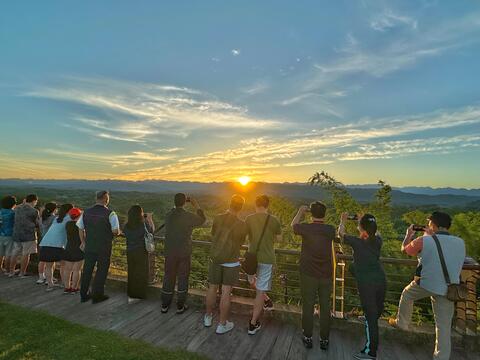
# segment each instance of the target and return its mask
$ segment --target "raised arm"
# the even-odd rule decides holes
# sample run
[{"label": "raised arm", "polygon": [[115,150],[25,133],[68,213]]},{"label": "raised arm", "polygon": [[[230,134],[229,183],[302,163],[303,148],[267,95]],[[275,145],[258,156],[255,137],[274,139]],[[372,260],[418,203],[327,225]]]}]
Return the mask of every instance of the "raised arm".
[{"label": "raised arm", "polygon": [[309,207],[305,205],[301,205],[297,212],[291,223],[291,227],[293,228],[296,225],[300,223],[300,222],[303,218],[305,213],[308,211]]},{"label": "raised arm", "polygon": [[406,233],[404,239],[401,246],[401,251],[404,252],[407,245],[411,243],[414,238],[415,234],[415,232],[413,228],[413,225],[411,225],[407,228]]},{"label": "raised arm", "polygon": [[343,212],[340,219],[340,223],[338,229],[338,235],[342,242],[346,232],[346,223],[348,218],[348,214],[347,212]]}]

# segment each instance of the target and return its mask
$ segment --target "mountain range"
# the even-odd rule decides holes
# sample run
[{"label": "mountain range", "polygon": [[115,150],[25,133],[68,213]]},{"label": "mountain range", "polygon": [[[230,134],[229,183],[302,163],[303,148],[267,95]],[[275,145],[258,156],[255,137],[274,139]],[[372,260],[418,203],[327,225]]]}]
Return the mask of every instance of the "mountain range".
[{"label": "mountain range", "polygon": [[[112,191],[136,191],[141,192],[164,193],[184,192],[194,194],[205,194],[227,196],[235,192],[251,192],[282,196],[287,198],[303,200],[322,199],[328,198],[328,194],[323,189],[300,183],[265,183],[261,182],[251,183],[245,188],[236,183],[220,182],[207,183],[195,182],[183,182],[156,180],[136,181],[106,180],[52,180],[30,179],[0,179],[0,193],[2,188],[45,188],[94,190],[105,189]],[[392,201],[394,205],[412,205],[423,206],[432,205],[448,207],[465,207],[480,208],[480,189],[413,187],[394,187],[392,191]],[[355,199],[361,202],[370,202],[373,198],[378,185],[347,185],[346,188]]]}]

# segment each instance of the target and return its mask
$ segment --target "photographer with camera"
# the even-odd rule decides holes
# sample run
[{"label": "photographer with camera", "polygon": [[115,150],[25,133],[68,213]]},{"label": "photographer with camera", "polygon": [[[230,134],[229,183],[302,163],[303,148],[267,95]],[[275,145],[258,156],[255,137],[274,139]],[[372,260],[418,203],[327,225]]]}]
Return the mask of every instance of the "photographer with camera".
[{"label": "photographer with camera", "polygon": [[[376,359],[379,340],[379,335],[378,320],[383,312],[386,289],[386,278],[384,270],[380,260],[382,241],[381,237],[377,233],[377,225],[376,218],[370,214],[366,214],[362,216],[349,216],[348,213],[343,213],[341,217],[338,233],[343,242],[351,246],[353,250],[353,259],[354,271],[361,303],[365,317],[366,343],[363,350],[353,355],[354,359]],[[358,226],[359,236],[346,235],[346,221],[351,220],[357,221],[358,218]]]},{"label": "photographer with camera", "polygon": [[[408,255],[418,257],[418,265],[415,278],[403,291],[400,300],[396,319],[389,319],[390,325],[401,329],[408,330],[412,315],[414,302],[430,296],[435,319],[436,333],[436,339],[433,359],[446,360],[450,358],[451,348],[451,325],[454,312],[454,300],[448,298],[451,287],[454,291],[456,284],[460,284],[460,276],[466,254],[464,241],[460,238],[449,234],[448,230],[451,225],[451,218],[448,214],[441,212],[434,212],[428,218],[428,226],[411,225],[407,230],[405,238],[400,249]],[[416,231],[423,231],[424,235],[414,239]]]},{"label": "photographer with camera", "polygon": [[[324,351],[328,348],[331,314],[330,298],[332,291],[332,275],[333,270],[332,249],[332,244],[335,239],[335,227],[324,223],[326,211],[326,206],[322,203],[317,201],[310,204],[310,206],[303,205],[299,209],[291,224],[294,234],[302,236],[302,245],[300,259],[300,284],[302,300],[302,313],[303,343],[306,348],[312,348],[313,344],[312,335],[313,335],[314,307],[318,296],[320,307],[320,346]],[[309,212],[313,221],[308,223],[305,222],[301,223],[302,218]]]},{"label": "photographer with camera", "polygon": [[[191,262],[192,246],[192,241],[191,237],[193,229],[204,224],[206,220],[204,213],[200,208],[196,200],[187,196],[183,193],[177,193],[174,197],[174,208],[169,211],[166,215],[165,222],[165,260],[164,273],[162,292],[162,304],[161,313],[167,313],[171,304],[176,281],[178,278],[177,291],[177,314],[181,314],[185,312],[188,307],[185,303],[187,296]],[[183,208],[188,201],[197,213],[187,211]]]}]

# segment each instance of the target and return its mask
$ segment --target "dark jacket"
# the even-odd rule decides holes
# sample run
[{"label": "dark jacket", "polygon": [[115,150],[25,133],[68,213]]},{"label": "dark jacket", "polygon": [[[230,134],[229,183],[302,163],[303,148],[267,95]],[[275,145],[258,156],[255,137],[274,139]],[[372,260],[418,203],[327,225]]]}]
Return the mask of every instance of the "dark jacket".
[{"label": "dark jacket", "polygon": [[190,256],[192,252],[192,240],[191,238],[192,232],[195,227],[199,227],[205,223],[206,219],[203,211],[199,209],[196,214],[185,210],[182,208],[174,208],[166,214],[165,225],[165,255],[167,256],[171,255],[182,256]]}]

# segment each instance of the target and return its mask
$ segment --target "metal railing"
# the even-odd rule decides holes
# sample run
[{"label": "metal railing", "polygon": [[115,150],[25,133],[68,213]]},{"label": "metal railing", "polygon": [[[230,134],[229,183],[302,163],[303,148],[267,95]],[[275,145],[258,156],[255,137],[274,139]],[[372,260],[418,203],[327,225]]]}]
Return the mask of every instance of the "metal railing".
[{"label": "metal railing", "polygon": [[[269,295],[275,303],[280,303],[297,306],[301,305],[299,264],[300,251],[295,249],[275,249],[276,263],[272,289]],[[415,259],[389,258],[381,258],[387,277],[387,290],[384,317],[394,316],[396,312],[401,293],[404,287],[412,281],[417,263]],[[465,265],[462,272],[462,280],[466,282],[469,289],[469,297],[466,302],[458,302],[454,326],[461,334],[476,335],[480,322],[478,318],[479,309],[476,289],[480,274],[480,265]],[[209,254],[211,242],[202,240],[193,240],[192,262],[189,287],[204,290],[208,287],[208,274]],[[346,263],[346,269],[344,275],[344,292],[342,302],[342,312],[346,317],[361,315],[361,308],[355,280],[348,268],[352,261],[352,256],[345,254],[337,254],[337,260]],[[127,276],[125,237],[117,237],[114,241],[111,269],[111,274],[118,276]],[[161,283],[164,272],[163,249],[163,242],[159,240],[156,244],[156,252],[149,255],[150,265],[150,283]],[[415,324],[434,323],[433,315],[429,298],[416,302],[412,319]],[[233,289],[235,295],[246,297],[254,297],[255,290],[250,287],[245,274],[241,273],[238,286]],[[242,255],[247,248],[243,245],[242,250]],[[155,239],[162,240],[163,236]]]}]

